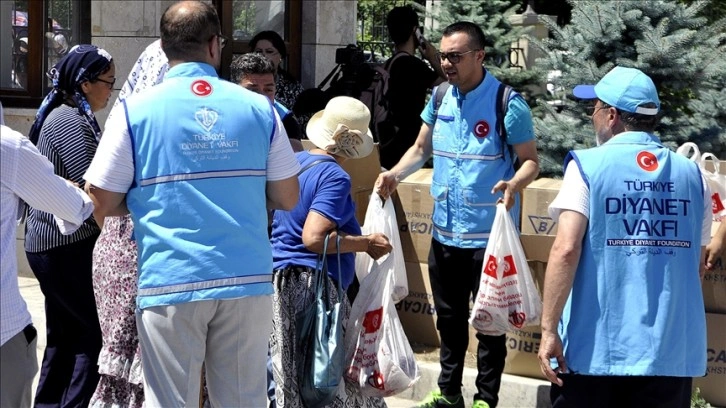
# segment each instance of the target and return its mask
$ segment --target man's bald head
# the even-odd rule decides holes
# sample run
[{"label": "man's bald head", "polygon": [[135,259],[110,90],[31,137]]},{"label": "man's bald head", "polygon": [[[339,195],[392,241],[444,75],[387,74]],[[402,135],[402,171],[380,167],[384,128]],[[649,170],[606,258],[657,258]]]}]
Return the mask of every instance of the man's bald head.
[{"label": "man's bald head", "polygon": [[204,61],[204,48],[211,39],[220,32],[220,23],[215,8],[207,2],[195,1],[181,1],[168,7],[161,18],[160,25],[162,48],[170,61]]}]

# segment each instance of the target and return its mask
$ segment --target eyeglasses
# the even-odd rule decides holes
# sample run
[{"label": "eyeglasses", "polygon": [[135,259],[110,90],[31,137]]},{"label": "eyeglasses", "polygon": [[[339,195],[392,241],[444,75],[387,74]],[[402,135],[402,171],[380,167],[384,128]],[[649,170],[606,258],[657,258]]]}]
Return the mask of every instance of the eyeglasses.
[{"label": "eyeglasses", "polygon": [[612,106],[602,103],[601,104],[601,105],[596,107],[596,104],[589,105],[585,108],[588,115],[588,116],[593,117],[599,110],[603,109],[607,109],[611,107]]},{"label": "eyeglasses", "polygon": [[116,79],[114,76],[111,81],[109,81],[99,78],[94,79],[93,81],[96,81],[104,83],[109,85],[109,89],[110,87],[112,89],[116,81]]},{"label": "eyeglasses", "polygon": [[478,49],[474,49],[464,52],[449,52],[451,53],[438,52],[438,56],[441,62],[448,60],[453,64],[458,64],[461,60],[461,56],[480,50]]},{"label": "eyeglasses", "polygon": [[229,40],[227,37],[221,34],[217,34],[217,36],[219,40],[220,48],[223,49],[227,44]]}]

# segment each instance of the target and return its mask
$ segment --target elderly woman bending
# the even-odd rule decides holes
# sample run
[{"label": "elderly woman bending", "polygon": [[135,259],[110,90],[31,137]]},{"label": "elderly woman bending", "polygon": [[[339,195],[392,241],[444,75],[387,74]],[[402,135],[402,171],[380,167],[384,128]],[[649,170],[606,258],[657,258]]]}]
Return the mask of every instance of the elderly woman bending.
[{"label": "elderly woman bending", "polygon": [[[340,267],[343,291],[349,286],[354,276],[355,252],[365,252],[376,259],[390,252],[391,246],[387,237],[379,232],[363,236],[355,215],[355,207],[350,193],[352,180],[340,165],[344,160],[365,157],[375,148],[368,126],[371,114],[362,102],[348,97],[332,98],[324,110],[312,116],[307,128],[308,136],[316,148],[295,154],[303,170],[299,175],[300,193],[298,204],[292,211],[275,211],[272,227],[272,240],[274,265],[273,282],[275,292],[273,300],[273,331],[270,342],[277,407],[303,407],[296,375],[301,353],[296,347],[295,313],[313,302],[315,297],[314,276],[318,255],[323,252],[325,237],[330,233],[328,253],[329,278],[333,281],[325,295],[333,302],[337,297],[338,271]],[[363,397],[356,385],[346,383],[340,387],[337,398],[329,405],[335,407],[381,407],[386,405],[382,399]],[[349,317],[350,304],[344,296],[343,309],[344,321]],[[340,266],[336,254],[336,235],[340,236]]]}]

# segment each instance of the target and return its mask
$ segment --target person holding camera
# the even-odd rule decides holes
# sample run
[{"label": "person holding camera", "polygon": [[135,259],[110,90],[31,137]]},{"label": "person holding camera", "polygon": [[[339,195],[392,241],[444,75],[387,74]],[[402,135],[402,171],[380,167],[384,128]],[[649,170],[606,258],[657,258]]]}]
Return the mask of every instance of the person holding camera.
[{"label": "person holding camera", "polygon": [[[388,97],[396,134],[379,135],[381,163],[386,169],[392,168],[415,141],[421,126],[420,114],[424,107],[427,91],[445,80],[445,75],[437,58],[435,47],[428,43],[421,34],[417,14],[410,6],[394,7],[387,15],[387,25],[389,34],[395,45],[394,55],[384,64],[390,75]],[[431,66],[414,55],[417,47]]]}]

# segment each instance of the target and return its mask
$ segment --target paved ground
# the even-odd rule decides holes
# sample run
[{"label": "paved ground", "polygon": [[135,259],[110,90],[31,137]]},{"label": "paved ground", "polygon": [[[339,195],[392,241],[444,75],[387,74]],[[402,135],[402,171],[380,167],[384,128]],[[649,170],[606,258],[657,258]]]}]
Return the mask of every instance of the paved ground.
[{"label": "paved ground", "polygon": [[[548,395],[549,383],[538,380],[504,374],[500,394],[500,408],[516,407],[543,408],[549,407]],[[45,327],[44,300],[37,281],[33,277],[19,276],[19,283],[20,290],[28,306],[38,333],[37,351],[39,364],[42,360],[42,354],[46,344]],[[415,401],[419,401],[435,387],[438,374],[438,363],[434,362],[419,361],[421,378],[413,387],[394,397],[387,398],[386,402],[390,408],[409,408],[415,405]],[[473,392],[473,385],[476,372],[473,368],[464,368],[464,395],[467,405],[471,403]],[[33,386],[37,385],[38,375]]]},{"label": "paved ground", "polygon": [[[41,362],[46,343],[44,304],[44,297],[40,290],[37,280],[27,277],[19,277],[19,285],[21,293],[27,303],[35,325],[38,330],[38,341],[37,351],[39,366]],[[412,401],[399,398],[392,397],[386,399],[389,408],[408,408],[412,406]],[[34,389],[37,385],[38,379],[37,373],[34,383]]]}]

